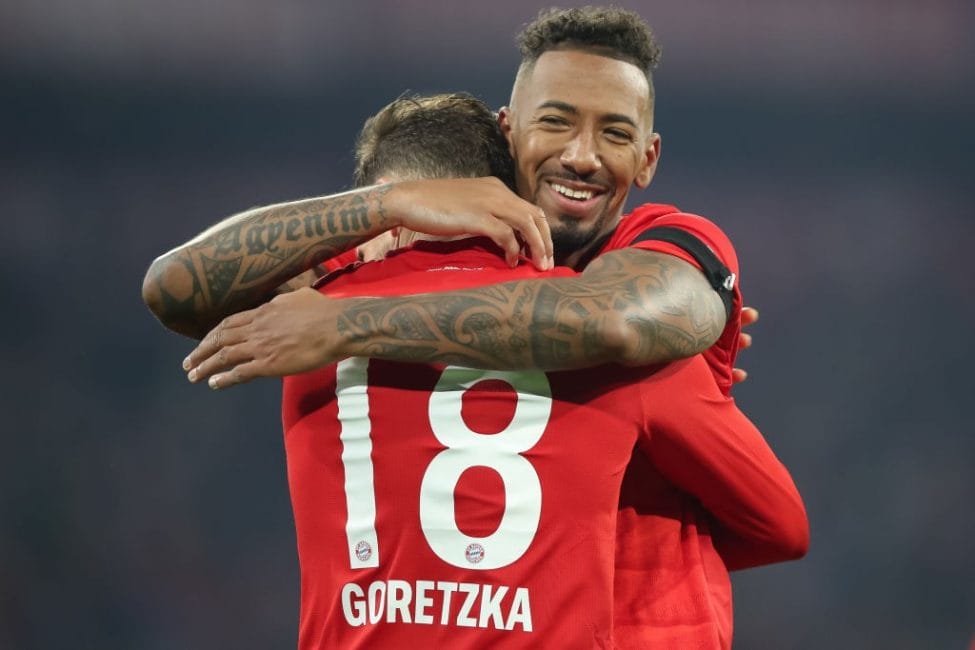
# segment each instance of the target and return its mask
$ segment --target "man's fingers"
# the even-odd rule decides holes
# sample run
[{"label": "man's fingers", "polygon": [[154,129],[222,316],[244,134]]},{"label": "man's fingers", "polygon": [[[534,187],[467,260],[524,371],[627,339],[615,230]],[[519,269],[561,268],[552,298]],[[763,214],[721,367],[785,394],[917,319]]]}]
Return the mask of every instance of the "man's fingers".
[{"label": "man's fingers", "polygon": [[214,354],[222,347],[239,343],[244,339],[244,334],[240,328],[253,320],[255,310],[235,314],[225,319],[205,336],[196,347],[183,361],[182,366],[184,370],[189,371]]},{"label": "man's fingers", "polygon": [[745,349],[749,348],[752,344],[752,337],[750,334],[742,332],[739,339],[739,349]]},{"label": "man's fingers", "polygon": [[732,374],[732,379],[734,384],[741,383],[747,379],[748,374],[745,370],[738,368],[734,368]]},{"label": "man's fingers", "polygon": [[228,371],[219,373],[214,375],[208,380],[208,384],[211,389],[216,390],[227,388],[248,382],[257,377],[261,376],[258,361],[251,361],[234,367]]},{"label": "man's fingers", "polygon": [[545,254],[548,259],[548,268],[554,267],[554,245],[549,224],[546,216],[543,210],[538,209],[538,213],[534,218],[537,225],[542,236],[543,244],[545,248]]},{"label": "man's fingers", "polygon": [[519,221],[515,226],[531,253],[531,260],[534,266],[540,270],[546,270],[551,268],[551,260],[553,247],[547,221],[542,210],[534,206],[524,203],[528,207],[523,221]]},{"label": "man's fingers", "polygon": [[500,220],[492,222],[488,232],[485,234],[504,251],[506,260],[509,266],[513,267],[517,265],[520,253],[521,246],[512,228]]},{"label": "man's fingers", "polygon": [[251,361],[253,357],[249,349],[243,344],[221,347],[216,353],[202,361],[188,372],[188,378],[193,384],[217,373],[227,370],[245,362]]},{"label": "man's fingers", "polygon": [[757,309],[749,307],[743,307],[741,314],[741,322],[742,326],[751,325],[759,320],[759,313]]}]

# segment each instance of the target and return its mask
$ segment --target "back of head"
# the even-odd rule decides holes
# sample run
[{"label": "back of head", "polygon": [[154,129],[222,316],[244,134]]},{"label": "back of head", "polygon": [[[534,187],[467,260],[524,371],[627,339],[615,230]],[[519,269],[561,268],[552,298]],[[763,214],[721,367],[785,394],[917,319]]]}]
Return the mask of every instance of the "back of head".
[{"label": "back of head", "polygon": [[365,123],[357,141],[356,150],[355,185],[359,187],[377,182],[380,177],[389,176],[406,179],[495,176],[513,188],[514,169],[507,142],[499,129],[494,113],[480,100],[464,92],[426,96],[401,97],[387,105]]},{"label": "back of head", "polygon": [[550,51],[565,50],[581,50],[631,63],[640,69],[646,76],[653,96],[651,72],[659,60],[660,50],[648,25],[638,14],[615,7],[599,7],[588,6],[580,8],[544,10],[518,34],[517,40],[522,57],[521,71],[529,70],[543,53]]}]

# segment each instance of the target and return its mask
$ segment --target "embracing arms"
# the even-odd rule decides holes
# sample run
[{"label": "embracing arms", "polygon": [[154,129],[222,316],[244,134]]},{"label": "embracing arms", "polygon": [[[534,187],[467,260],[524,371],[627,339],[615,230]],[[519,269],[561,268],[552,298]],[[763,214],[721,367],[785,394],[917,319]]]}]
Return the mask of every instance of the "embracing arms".
[{"label": "embracing arms", "polygon": [[638,365],[688,356],[711,345],[723,327],[723,310],[720,300],[695,267],[672,256],[633,248],[602,254],[580,276],[516,281],[468,290],[382,301],[364,300],[348,303],[335,321],[342,354],[402,360],[406,358],[496,369],[536,368],[554,370],[588,367],[612,361]]},{"label": "embracing arms", "polygon": [[391,298],[357,298],[331,299],[310,290],[281,296],[258,308],[228,318],[208,335],[183,365],[194,382],[210,377],[211,388],[225,387],[261,376],[278,376],[305,371],[353,355],[403,361],[431,361],[494,369],[538,368],[548,370],[588,367],[607,362],[641,365],[690,356],[711,346],[726,324],[723,303],[701,272],[689,263],[668,254],[631,248],[601,254],[580,276],[522,280],[464,290]]},{"label": "embracing arms", "polygon": [[301,280],[294,279],[322,262],[393,227],[401,226],[429,234],[450,236],[468,234],[488,236],[504,249],[510,265],[516,263],[522,242],[531,249],[534,263],[540,268],[551,267],[552,245],[543,211],[516,196],[495,178],[403,182],[369,187],[333,195],[256,208],[227,218],[188,242],[155,259],[143,281],[143,300],[167,328],[198,339],[228,315],[255,307],[270,298],[280,286],[284,290],[311,285],[314,273]]}]

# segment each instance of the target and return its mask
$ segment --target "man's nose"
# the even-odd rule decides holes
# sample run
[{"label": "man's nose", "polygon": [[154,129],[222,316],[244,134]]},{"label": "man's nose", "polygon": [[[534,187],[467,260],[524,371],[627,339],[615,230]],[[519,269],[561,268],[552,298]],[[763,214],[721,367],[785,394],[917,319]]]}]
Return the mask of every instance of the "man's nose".
[{"label": "man's nose", "polygon": [[566,167],[582,177],[588,176],[601,168],[601,162],[593,134],[579,133],[568,143],[562,153],[560,161]]}]

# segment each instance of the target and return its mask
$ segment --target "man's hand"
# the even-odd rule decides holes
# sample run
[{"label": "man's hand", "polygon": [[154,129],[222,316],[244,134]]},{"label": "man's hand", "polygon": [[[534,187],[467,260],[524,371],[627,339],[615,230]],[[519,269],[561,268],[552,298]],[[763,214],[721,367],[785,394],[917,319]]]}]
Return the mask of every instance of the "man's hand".
[{"label": "man's hand", "polygon": [[293,292],[281,295],[260,307],[227,317],[205,337],[183,363],[190,381],[196,383],[208,378],[209,386],[215,390],[247,382],[258,377],[284,376],[303,372],[324,366],[337,359],[334,301],[311,288],[302,288]]},{"label": "man's hand", "polygon": [[507,263],[512,267],[516,265],[523,244],[529,249],[532,264],[541,271],[554,267],[554,250],[549,226],[544,213],[540,208],[520,198],[498,179],[494,177],[483,178],[439,179],[401,182],[394,185],[387,198],[387,210],[402,227],[426,234],[442,236],[472,235],[489,237],[505,251]]},{"label": "man's hand", "polygon": [[[748,307],[743,307],[741,314],[741,324],[743,328],[751,325],[759,320],[759,314],[758,310]],[[744,350],[751,347],[753,340],[751,334],[742,332],[739,339],[739,350]],[[733,383],[741,383],[747,379],[748,374],[745,370],[738,368],[734,368],[732,375]]]}]

